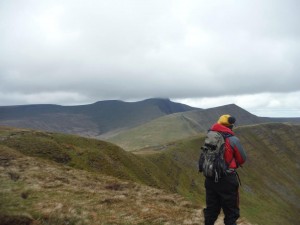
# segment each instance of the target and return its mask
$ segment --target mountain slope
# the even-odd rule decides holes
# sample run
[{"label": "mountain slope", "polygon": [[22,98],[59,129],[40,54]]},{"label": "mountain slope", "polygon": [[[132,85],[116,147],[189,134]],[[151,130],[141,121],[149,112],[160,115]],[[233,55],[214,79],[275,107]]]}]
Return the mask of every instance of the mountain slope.
[{"label": "mountain slope", "polygon": [[[1,128],[0,133],[0,159],[1,165],[4,169],[11,157],[10,155],[19,152],[27,157],[39,157],[35,159],[27,159],[18,164],[18,171],[8,169],[5,173],[1,173],[5,178],[5,182],[1,182],[1,190],[11,191],[14,197],[6,208],[16,206],[15,201],[27,203],[16,196],[27,195],[25,189],[34,189],[36,183],[32,182],[29,186],[22,183],[18,186],[11,186],[15,182],[7,183],[7,177],[18,180],[19,174],[27,171],[26,166],[32,165],[30,160],[39,162],[39,158],[55,161],[59,163],[68,170],[72,170],[70,167],[98,175],[110,175],[127,182],[136,182],[163,189],[169,192],[178,193],[199,206],[204,206],[205,193],[203,185],[204,179],[202,175],[197,173],[197,162],[199,155],[199,148],[204,139],[204,134],[151,149],[138,151],[135,155],[106,142],[69,135]],[[242,217],[246,217],[252,223],[260,225],[299,224],[299,216],[298,218],[300,195],[300,168],[299,164],[300,158],[300,126],[275,123],[271,124],[255,125],[240,127],[235,130],[246,150],[248,155],[248,161],[239,172],[242,181],[241,194],[241,209]],[[37,177],[45,179],[45,184],[63,186],[65,172],[48,182],[46,172]],[[60,190],[50,186],[48,190],[48,197]],[[77,178],[81,181],[81,186],[89,186],[88,181]],[[71,195],[80,202],[82,191],[78,191],[78,197]],[[45,161],[38,166],[33,166],[38,172]],[[56,205],[52,205],[47,209],[55,211]],[[98,206],[93,200],[89,202],[94,206]],[[156,224],[157,220],[152,220],[152,224]],[[59,194],[56,199],[63,199]],[[90,194],[83,194],[84,198]],[[169,198],[168,202],[174,204]],[[22,190],[15,193],[14,190]],[[93,189],[98,190],[92,185]],[[67,204],[71,204],[66,200]]]},{"label": "mountain slope", "polygon": [[97,137],[103,135],[110,135],[118,132],[123,129],[127,129],[152,120],[161,116],[178,112],[188,111],[195,108],[178,103],[173,102],[167,99],[148,99],[140,102],[126,102],[113,100],[107,101],[100,101],[90,105],[72,106],[46,105],[4,106],[0,107],[0,124],[3,125],[24,128],[28,128],[74,134],[85,136]]},{"label": "mountain slope", "polygon": [[9,148],[0,147],[0,154],[1,158],[0,163],[0,225],[6,225],[10,224],[17,225],[31,224],[38,225],[49,225],[80,224],[84,225],[131,224],[173,224],[177,225],[202,223],[203,219],[200,208],[178,195],[165,192],[165,191],[103,175],[75,169],[35,157],[28,157]]},{"label": "mountain slope", "polygon": [[[0,128],[0,135],[0,220],[0,224],[12,224],[16,225],[29,224],[61,225],[66,224],[143,224],[201,224],[203,220],[202,210],[199,203],[195,204],[176,194],[170,192],[171,182],[166,173],[162,173],[160,164],[151,163],[151,160],[124,151],[113,145],[100,141],[73,136],[19,129]],[[139,184],[150,181],[149,185],[162,187],[166,191]],[[238,224],[242,225],[252,225],[242,218]],[[222,224],[222,217],[220,217],[216,225]],[[140,176],[144,171],[147,176]],[[140,183],[135,183],[133,179]]]},{"label": "mountain slope", "polygon": [[162,187],[168,187],[164,182],[166,175],[164,174],[160,174],[158,169],[152,162],[125,151],[116,145],[106,142],[94,139],[90,139],[72,135],[35,131],[33,130],[0,128],[0,145],[20,152],[28,156],[39,157],[50,160],[79,169],[105,174],[127,180],[130,180],[146,184],[151,186]]},{"label": "mountain slope", "polygon": [[[246,164],[239,171],[242,184],[240,191],[241,197],[240,205],[241,209],[241,214],[253,223],[261,225],[274,225],[289,224],[293,225],[300,224],[298,213],[300,209],[299,203],[300,199],[300,151],[300,126],[274,123],[274,124],[253,125],[238,128],[235,131],[241,142],[246,150],[248,157]],[[203,177],[197,173],[197,162],[199,155],[199,148],[204,140],[204,134],[203,136],[191,138],[160,147],[152,149],[153,152],[162,151],[162,153],[150,154],[151,148],[142,150],[139,154],[145,151],[145,157],[160,165],[162,170],[171,178],[174,189],[190,199],[198,199],[203,203],[205,200],[205,193],[203,185]]]},{"label": "mountain slope", "polygon": [[108,140],[118,145],[127,150],[134,150],[151,146],[160,145],[173,141],[195,135],[208,130],[213,123],[215,123],[217,118],[223,114],[229,114],[234,115],[237,119],[237,125],[257,124],[269,121],[268,119],[258,117],[233,104],[202,110],[195,110],[164,116],[128,130],[119,133],[119,134],[109,138]]},{"label": "mountain slope", "polygon": [[107,139],[111,142],[116,144],[127,150],[133,150],[166,144],[166,143],[178,140],[199,134],[201,132],[205,132],[216,122],[220,115],[227,114],[235,116],[237,120],[236,126],[274,122],[293,122],[296,124],[298,120],[300,123],[300,118],[273,118],[259,117],[252,114],[238,106],[233,104],[202,110],[195,110],[163,116],[149,122],[133,128],[123,131],[118,134]]}]

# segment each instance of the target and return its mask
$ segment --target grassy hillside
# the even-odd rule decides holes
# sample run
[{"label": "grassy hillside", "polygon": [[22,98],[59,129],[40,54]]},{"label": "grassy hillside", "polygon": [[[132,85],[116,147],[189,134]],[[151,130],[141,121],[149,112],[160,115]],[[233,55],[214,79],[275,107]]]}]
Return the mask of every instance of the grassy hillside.
[{"label": "grassy hillside", "polygon": [[[242,182],[241,191],[241,214],[254,223],[264,225],[288,224],[295,225],[300,223],[298,215],[300,208],[299,204],[300,198],[300,168],[299,164],[300,158],[300,126],[296,126],[280,124],[263,124],[265,125],[248,126],[237,129],[236,132],[244,146],[248,155],[248,160],[244,167],[239,169],[239,173]],[[168,145],[162,154],[153,154],[149,156],[149,148],[144,150],[148,158],[160,165],[163,171],[167,172],[174,182],[173,184],[177,191],[190,199],[197,199],[204,203],[204,195],[203,180],[201,176],[195,172],[199,153],[199,146],[203,141],[204,137],[195,137]]]},{"label": "grassy hillside", "polygon": [[[64,167],[71,167],[99,175],[109,175],[126,182],[137,182],[163,189],[168,193],[178,193],[199,206],[203,206],[205,195],[203,185],[204,180],[202,175],[197,173],[197,162],[199,155],[199,147],[203,141],[203,135],[193,137],[153,148],[144,149],[133,154],[106,142],[69,135],[2,128],[0,132],[0,149],[10,152],[19,152],[30,157],[41,157],[45,160],[50,160],[60,164]],[[262,125],[240,127],[236,131],[247,151],[249,159],[239,173],[242,181],[241,194],[241,214],[253,223],[263,225],[296,224],[300,222],[298,217],[300,196],[299,173],[300,126],[296,126],[281,124],[266,124]],[[22,170],[21,165],[16,177],[13,172],[10,176],[14,180]],[[0,159],[4,158],[0,154]]]},{"label": "grassy hillside", "polygon": [[[123,152],[115,146],[103,142],[71,136],[37,132],[33,131],[1,128],[0,135],[0,216],[0,225],[10,224],[19,225],[29,224],[40,225],[51,225],[80,224],[84,225],[143,224],[172,224],[176,225],[193,224],[203,224],[202,206],[169,191],[146,186],[132,181],[132,179],[142,179],[137,176],[132,176],[131,172],[137,162],[121,161],[120,157],[127,155],[137,159],[132,153]],[[98,153],[103,150],[104,145],[116,154],[106,155],[110,160],[102,161],[103,168],[109,168],[108,163],[117,166],[122,166],[125,171],[121,174],[122,179],[112,176],[103,175],[106,173],[116,174],[112,171],[95,169],[92,165],[85,164],[86,160],[84,151],[93,152],[94,143],[98,143]],[[149,178],[156,170],[149,165],[142,158],[138,157],[144,168],[148,166],[148,177],[144,177],[143,182],[147,183]],[[252,225],[244,219],[240,219],[239,225]],[[80,155],[81,160],[72,154],[67,153],[74,152]],[[222,217],[220,217],[216,224],[222,224]],[[98,154],[94,154],[92,158],[97,158]],[[72,148],[68,145],[72,140]],[[165,183],[161,177],[160,183]],[[106,157],[101,152],[101,157]],[[76,170],[74,167],[82,168]],[[160,177],[157,172],[155,176]],[[131,179],[126,181],[125,177]]]},{"label": "grassy hillside", "polygon": [[97,172],[127,180],[137,181],[151,186],[162,187],[166,187],[169,185],[164,183],[166,179],[166,175],[160,173],[159,168],[154,164],[148,160],[137,156],[131,153],[125,151],[116,145],[94,139],[90,139],[77,136],[54,133],[41,132],[32,130],[0,128],[0,134],[1,140],[0,145],[6,147],[11,148],[29,156],[39,157],[50,160],[79,169],[93,172]]},{"label": "grassy hillside", "polygon": [[[67,135],[63,134],[21,129],[0,128],[0,146],[12,149],[28,156],[38,157],[49,160],[78,169],[99,173],[116,177],[120,179],[133,181],[148,185],[153,187],[162,188],[173,193],[177,191],[177,181],[167,172],[162,172],[162,165],[152,160],[151,155],[149,155],[150,158],[128,152],[113,144],[95,139],[90,139],[72,135]],[[172,162],[163,162],[163,164],[172,163]],[[196,189],[192,192],[199,193]]]},{"label": "grassy hillside", "polygon": [[147,147],[161,145],[173,141],[189,137],[192,135],[199,134],[200,132],[204,132],[209,129],[212,124],[216,122],[216,118],[223,114],[229,114],[234,115],[237,119],[237,125],[257,124],[268,121],[267,119],[263,119],[251,114],[243,109],[233,104],[203,110],[195,110],[164,116],[128,130],[126,130],[108,139],[109,141],[114,143],[129,151]]},{"label": "grassy hillside", "polygon": [[0,146],[0,225],[74,225],[78,224],[85,225],[111,225],[118,224],[122,225],[137,224],[173,224],[177,225],[190,224],[201,224],[203,220],[201,213],[201,208],[186,200],[181,196],[143,185],[99,174],[76,169],[49,161],[34,157],[28,157],[10,148]]},{"label": "grassy hillside", "polygon": [[[237,131],[237,132],[248,151],[249,157],[249,161],[247,166],[241,170],[241,174],[245,179],[244,185],[245,195],[244,195],[246,206],[252,206],[248,208],[249,215],[254,216],[261,220],[265,217],[270,218],[270,222],[278,225],[280,220],[284,224],[299,224],[300,220],[297,215],[300,209],[299,200],[300,202],[300,169],[299,165],[300,157],[300,126],[285,125],[279,124],[268,124],[270,125],[252,127],[250,126]],[[270,214],[266,209],[268,209],[275,214],[275,216]],[[255,202],[252,201],[255,197]],[[260,212],[258,217],[258,212]]]},{"label": "grassy hillside", "polygon": [[116,144],[120,146],[126,150],[130,151],[152,146],[158,146],[176,140],[188,137],[196,134],[200,132],[197,124],[181,114],[174,114],[162,117],[161,117],[143,125],[130,129],[108,139],[111,142]]},{"label": "grassy hillside", "polygon": [[233,104],[218,107],[202,110],[194,110],[163,116],[149,122],[133,128],[122,131],[116,135],[108,138],[109,141],[120,146],[126,150],[131,151],[152,146],[158,146],[174,141],[182,139],[207,131],[220,115],[227,114],[235,116],[237,120],[236,126],[241,126],[255,124],[259,124],[279,121],[282,122],[286,122],[293,121],[295,125],[300,122],[300,118],[270,118],[258,117]]}]

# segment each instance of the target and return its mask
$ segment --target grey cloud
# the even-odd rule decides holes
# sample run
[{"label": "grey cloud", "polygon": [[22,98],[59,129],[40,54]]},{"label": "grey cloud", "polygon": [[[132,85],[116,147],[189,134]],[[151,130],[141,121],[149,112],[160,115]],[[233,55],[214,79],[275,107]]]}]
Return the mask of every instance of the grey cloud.
[{"label": "grey cloud", "polygon": [[[21,2],[12,0],[0,2],[0,30],[2,34],[0,38],[0,106],[10,101],[38,101],[38,96],[60,103],[84,102],[105,99],[129,99],[153,97],[188,98],[250,94],[266,92],[291,92],[300,90],[299,65],[300,50],[299,41],[299,15],[297,11],[298,1],[197,1],[139,1],[135,0],[113,1],[33,1]],[[16,96],[7,100],[9,95]],[[53,92],[53,98],[49,97]]]}]

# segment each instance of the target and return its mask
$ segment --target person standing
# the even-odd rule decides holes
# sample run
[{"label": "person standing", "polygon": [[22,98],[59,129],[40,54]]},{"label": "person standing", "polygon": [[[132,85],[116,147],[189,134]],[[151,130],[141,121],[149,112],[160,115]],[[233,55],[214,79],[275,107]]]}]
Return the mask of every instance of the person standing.
[{"label": "person standing", "polygon": [[206,207],[204,210],[205,225],[214,225],[220,213],[221,209],[223,210],[225,216],[224,221],[225,225],[236,225],[236,222],[240,215],[239,204],[239,178],[236,171],[238,167],[245,163],[246,159],[246,154],[238,138],[237,138],[232,130],[236,119],[230,115],[222,115],[216,123],[212,125],[210,131],[214,131],[221,134],[224,139],[224,149],[222,153],[226,168],[219,177],[217,174],[210,176],[206,176],[205,182],[206,196]]}]

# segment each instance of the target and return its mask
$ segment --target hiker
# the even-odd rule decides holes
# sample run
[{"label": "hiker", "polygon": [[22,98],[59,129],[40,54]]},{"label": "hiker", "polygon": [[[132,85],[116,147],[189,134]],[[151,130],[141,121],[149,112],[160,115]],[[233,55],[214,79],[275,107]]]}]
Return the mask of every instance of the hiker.
[{"label": "hiker", "polygon": [[217,122],[211,127],[210,131],[216,131],[214,132],[210,132],[218,135],[222,134],[221,138],[223,142],[222,161],[223,159],[224,168],[221,172],[215,169],[213,172],[201,171],[204,170],[210,170],[208,165],[210,160],[206,160],[206,167],[201,164],[202,168],[200,168],[200,159],[199,162],[199,171],[203,172],[206,177],[205,181],[206,197],[206,208],[204,209],[205,225],[214,225],[222,208],[225,216],[224,221],[225,225],[236,225],[236,222],[240,215],[239,210],[239,190],[238,192],[240,181],[236,169],[244,163],[246,159],[246,154],[238,138],[234,134],[232,130],[236,119],[229,115],[222,115]]}]

